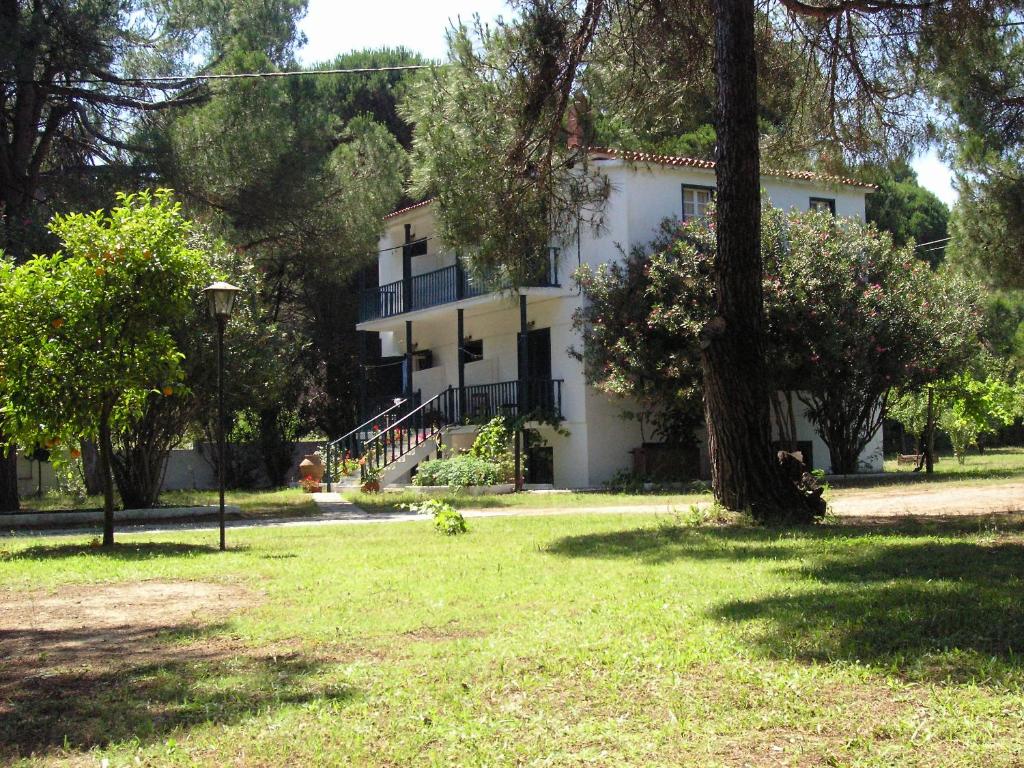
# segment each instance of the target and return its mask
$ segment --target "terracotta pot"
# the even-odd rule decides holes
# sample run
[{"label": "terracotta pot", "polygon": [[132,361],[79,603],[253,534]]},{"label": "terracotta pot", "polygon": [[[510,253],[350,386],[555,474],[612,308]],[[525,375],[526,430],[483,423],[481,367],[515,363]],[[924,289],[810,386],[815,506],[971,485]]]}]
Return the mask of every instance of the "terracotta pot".
[{"label": "terracotta pot", "polygon": [[316,454],[305,455],[299,466],[299,472],[300,478],[304,479],[311,478],[319,483],[323,477],[325,470],[319,458]]}]

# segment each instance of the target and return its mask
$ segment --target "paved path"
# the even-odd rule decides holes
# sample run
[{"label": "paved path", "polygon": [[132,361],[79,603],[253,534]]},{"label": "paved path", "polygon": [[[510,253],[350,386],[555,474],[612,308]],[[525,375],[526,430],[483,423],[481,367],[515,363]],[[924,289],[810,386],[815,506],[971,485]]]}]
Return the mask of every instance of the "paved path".
[{"label": "paved path", "polygon": [[[887,519],[910,516],[941,517],[1024,512],[1024,482],[995,483],[959,484],[942,483],[926,487],[843,490],[836,491],[830,510],[839,517]],[[276,527],[363,524],[425,520],[423,516],[407,512],[366,512],[336,495],[321,494],[317,501],[322,513],[312,516],[227,521],[227,528]],[[466,518],[485,518],[515,516],[543,516],[569,514],[669,514],[686,509],[687,504],[650,503],[609,506],[585,506],[530,508],[512,507],[461,510]],[[216,530],[216,519],[181,523],[155,523],[118,526],[118,536],[174,530]],[[19,536],[45,536],[89,533],[93,529],[78,529],[25,531],[13,533]],[[711,502],[703,501],[700,506],[707,506]]]}]

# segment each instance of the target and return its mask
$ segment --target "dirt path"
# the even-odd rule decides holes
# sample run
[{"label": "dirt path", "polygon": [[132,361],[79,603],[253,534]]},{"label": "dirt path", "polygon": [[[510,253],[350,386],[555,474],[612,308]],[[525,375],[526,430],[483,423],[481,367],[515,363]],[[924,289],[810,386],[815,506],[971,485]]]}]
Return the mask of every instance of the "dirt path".
[{"label": "dirt path", "polygon": [[[1024,512],[1024,481],[1002,483],[938,483],[928,486],[918,483],[904,488],[838,489],[833,492],[830,511],[841,517],[884,520],[912,516],[948,517]],[[312,516],[229,521],[228,528],[313,526],[422,521],[424,516],[402,511],[388,512],[367,512],[346,501],[317,501],[322,513]],[[527,507],[471,508],[461,510],[467,518],[484,518],[518,516],[544,516],[574,514],[612,515],[619,514],[673,514],[687,511],[690,504],[653,501],[647,503],[606,506]],[[211,530],[217,528],[217,522],[198,522],[119,526],[118,537],[174,530]],[[16,535],[76,535],[89,530],[51,530],[21,531]],[[710,506],[709,500],[698,502],[699,507]]]},{"label": "dirt path", "polygon": [[840,516],[862,517],[875,516],[937,516],[978,515],[1024,511],[1024,483],[1013,482],[1004,484],[957,484],[945,483],[924,487],[917,485],[903,489],[894,488],[837,491],[831,505],[833,512]]}]

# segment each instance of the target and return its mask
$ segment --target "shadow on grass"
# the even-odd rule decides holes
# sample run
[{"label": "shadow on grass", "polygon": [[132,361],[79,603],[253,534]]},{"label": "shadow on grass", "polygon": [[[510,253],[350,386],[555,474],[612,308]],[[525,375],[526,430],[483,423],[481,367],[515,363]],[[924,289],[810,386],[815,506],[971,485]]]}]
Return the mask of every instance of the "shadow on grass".
[{"label": "shadow on grass", "polygon": [[[141,542],[139,543],[115,543],[114,547],[108,548],[79,543],[73,544],[40,544],[12,551],[0,550],[0,561],[35,561],[61,559],[84,556],[121,561],[144,560],[165,557],[193,556],[220,553],[216,546],[167,542]],[[231,551],[239,551],[240,547],[232,546]]]},{"label": "shadow on grass", "polygon": [[58,750],[82,751],[134,739],[144,744],[162,741],[178,729],[204,723],[230,725],[280,706],[316,703],[326,706],[350,700],[354,690],[324,681],[325,662],[296,652],[266,652],[241,646],[227,638],[206,637],[223,626],[174,625],[161,628],[157,636],[152,630],[120,631],[101,639],[95,632],[70,630],[0,631],[0,646],[10,652],[0,672],[0,759],[6,760]]},{"label": "shadow on grass", "polygon": [[840,661],[884,666],[909,679],[932,682],[961,681],[1024,684],[1024,548],[1018,520],[1012,537],[964,537],[972,526],[902,525],[888,529],[826,526],[784,531],[765,529],[692,529],[664,526],[558,539],[546,551],[565,557],[630,558],[654,567],[677,561],[749,561],[752,568],[768,566],[768,573],[757,577],[763,587],[749,598],[749,581],[741,598],[726,595],[709,612],[714,619],[728,623],[752,646],[768,656],[820,663]]}]

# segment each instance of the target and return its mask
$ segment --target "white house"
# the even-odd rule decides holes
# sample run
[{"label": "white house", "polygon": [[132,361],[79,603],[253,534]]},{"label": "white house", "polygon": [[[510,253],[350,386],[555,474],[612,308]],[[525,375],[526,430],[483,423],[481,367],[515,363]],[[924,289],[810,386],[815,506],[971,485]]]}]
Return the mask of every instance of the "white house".
[{"label": "white house", "polygon": [[[664,218],[701,216],[715,189],[714,162],[607,149],[589,150],[592,163],[610,179],[612,190],[604,211],[604,226],[599,236],[582,232],[577,241],[551,248],[549,272],[515,293],[472,281],[435,237],[434,204],[428,201],[389,214],[380,244],[379,287],[363,292],[358,330],[378,332],[383,356],[404,358],[404,388],[421,393],[419,403],[440,396],[436,404],[457,412],[456,421],[517,406],[516,382],[527,380],[530,401],[560,412],[567,435],[541,425],[546,445],[530,447],[530,482],[575,488],[599,486],[620,470],[632,468],[631,452],[643,442],[637,423],[620,417],[627,404],[586,385],[581,364],[566,351],[582,344],[572,325],[573,314],[583,300],[572,276],[579,264],[598,265],[622,258],[622,251],[651,242]],[[826,207],[839,216],[865,218],[865,197],[872,187],[857,181],[807,172],[765,172],[761,183],[772,204],[783,209]],[[828,470],[828,450],[798,412],[798,440],[809,442],[812,464]],[[881,435],[863,453],[862,462],[872,471],[881,469]],[[384,480],[397,481],[415,465],[410,460]],[[445,442],[459,444],[457,435]]]}]

